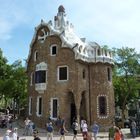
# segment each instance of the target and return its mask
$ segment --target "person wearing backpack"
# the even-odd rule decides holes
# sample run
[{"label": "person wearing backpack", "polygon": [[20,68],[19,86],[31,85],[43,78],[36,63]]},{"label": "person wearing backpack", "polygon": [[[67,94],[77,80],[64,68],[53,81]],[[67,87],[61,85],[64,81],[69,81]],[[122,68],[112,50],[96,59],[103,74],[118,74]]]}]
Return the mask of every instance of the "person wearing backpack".
[{"label": "person wearing backpack", "polygon": [[78,124],[77,120],[74,120],[73,124],[72,125],[73,132],[74,136],[73,135],[73,140],[76,139],[77,140],[77,134],[78,128]]},{"label": "person wearing backpack", "polygon": [[52,140],[53,138],[53,127],[52,122],[50,122],[46,124],[47,134],[47,140],[50,140],[48,139]]},{"label": "person wearing backpack", "polygon": [[92,129],[94,140],[97,140],[97,136],[99,131],[99,126],[96,122],[95,120],[94,123],[92,127]]}]

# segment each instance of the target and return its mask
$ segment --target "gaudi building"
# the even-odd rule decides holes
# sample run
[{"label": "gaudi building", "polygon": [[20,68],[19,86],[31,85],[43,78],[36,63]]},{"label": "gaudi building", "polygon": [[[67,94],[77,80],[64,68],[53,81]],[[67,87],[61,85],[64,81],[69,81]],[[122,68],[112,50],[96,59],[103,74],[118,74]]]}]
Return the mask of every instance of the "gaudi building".
[{"label": "gaudi building", "polygon": [[27,64],[27,72],[29,79],[28,89],[29,97],[29,109],[28,114],[31,119],[39,126],[43,126],[49,117],[55,121],[59,115],[65,118],[67,128],[71,125],[73,118],[77,118],[79,122],[82,116],[87,121],[90,126],[95,120],[103,127],[111,125],[114,115],[114,94],[112,82],[112,73],[113,61],[111,52],[107,50],[100,47],[97,43],[93,42],[86,42],[85,38],[79,38],[74,32],[73,26],[66,18],[65,10],[63,6],[59,6],[57,15],[54,18],[54,24],[51,20],[47,23],[42,20],[40,24],[35,28],[35,32],[32,40],[30,45],[30,49]]}]

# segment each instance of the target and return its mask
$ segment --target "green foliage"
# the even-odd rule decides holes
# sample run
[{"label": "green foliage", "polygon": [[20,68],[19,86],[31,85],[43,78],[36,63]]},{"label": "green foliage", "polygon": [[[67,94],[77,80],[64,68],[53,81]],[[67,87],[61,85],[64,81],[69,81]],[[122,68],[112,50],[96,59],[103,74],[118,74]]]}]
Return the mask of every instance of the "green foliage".
[{"label": "green foliage", "polygon": [[135,49],[126,47],[122,47],[121,49],[114,49],[115,55],[115,65],[114,70],[113,81],[115,93],[115,98],[116,106],[119,106],[122,110],[123,112],[126,108],[126,105],[131,102],[132,99],[135,100],[138,98],[138,90],[140,90],[140,85],[138,81],[138,77],[140,74],[140,53],[139,55],[136,51],[135,53]]},{"label": "green foliage", "polygon": [[5,57],[3,57],[2,52],[2,50],[0,50],[0,99],[4,100],[5,105],[4,106],[6,107],[10,105],[10,101],[12,101],[12,100],[17,104],[19,108],[27,105],[27,80],[26,71],[24,67],[22,65],[21,61],[16,61],[11,65],[7,64],[7,61]]}]

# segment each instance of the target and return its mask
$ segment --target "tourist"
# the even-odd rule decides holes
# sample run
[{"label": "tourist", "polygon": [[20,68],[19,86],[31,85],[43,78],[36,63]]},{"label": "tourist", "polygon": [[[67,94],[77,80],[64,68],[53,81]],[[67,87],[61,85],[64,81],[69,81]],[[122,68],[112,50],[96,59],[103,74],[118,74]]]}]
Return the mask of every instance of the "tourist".
[{"label": "tourist", "polygon": [[87,140],[88,138],[88,127],[86,121],[87,120],[83,120],[83,124],[81,126],[83,137],[84,140]]},{"label": "tourist", "polygon": [[115,127],[115,122],[112,122],[112,125],[109,129],[109,140],[114,140],[115,129],[116,125]]},{"label": "tourist", "polygon": [[24,134],[22,135],[28,135],[29,129],[29,123],[30,121],[28,117],[27,116],[24,122],[25,126],[24,130]]},{"label": "tourist", "polygon": [[131,134],[134,139],[136,136],[136,122],[133,120],[131,124]]},{"label": "tourist", "polygon": [[52,122],[50,122],[46,124],[47,136],[47,140],[52,140],[53,138],[53,127]]},{"label": "tourist", "polygon": [[118,126],[121,136],[121,140],[124,140],[124,136],[122,131],[120,126],[119,128]]},{"label": "tourist", "polygon": [[97,135],[99,131],[99,127],[97,123],[95,122],[97,121],[95,121],[92,127],[92,129],[94,140],[97,140]]},{"label": "tourist", "polygon": [[73,125],[72,123],[73,134],[74,132],[73,140],[76,139],[77,140],[77,136],[78,126],[77,120],[74,120]]},{"label": "tourist", "polygon": [[115,131],[114,140],[122,140],[119,128],[117,127],[115,127]]},{"label": "tourist", "polygon": [[60,116],[59,115],[56,121],[57,131],[59,131],[61,127],[62,123],[62,120]]},{"label": "tourist", "polygon": [[81,117],[80,129],[82,133],[82,127],[84,123],[85,119],[84,121],[83,117]]},{"label": "tourist", "polygon": [[12,140],[18,140],[19,139],[17,131],[17,128],[14,128],[12,136]]},{"label": "tourist", "polygon": [[3,138],[3,140],[10,140],[10,136],[9,136],[11,132],[12,131],[8,129],[7,131],[6,129],[6,132]]},{"label": "tourist", "polygon": [[60,140],[63,140],[61,139],[65,140],[65,132],[68,132],[65,127],[65,121],[63,119],[63,122],[59,130],[60,134]]},{"label": "tourist", "polygon": [[28,124],[28,127],[29,133],[28,133],[31,137],[33,133],[34,128],[35,130],[35,125],[31,119]]}]

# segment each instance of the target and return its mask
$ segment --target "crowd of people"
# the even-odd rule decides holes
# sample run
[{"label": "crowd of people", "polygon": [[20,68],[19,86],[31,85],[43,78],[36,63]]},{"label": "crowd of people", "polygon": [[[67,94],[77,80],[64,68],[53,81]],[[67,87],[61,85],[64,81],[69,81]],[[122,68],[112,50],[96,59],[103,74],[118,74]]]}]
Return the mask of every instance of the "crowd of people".
[{"label": "crowd of people", "polygon": [[[81,121],[79,125],[77,119],[74,119],[72,125],[73,136],[73,140],[78,140],[77,136],[78,132],[81,132],[83,137],[83,140],[97,140],[98,135],[100,127],[99,126],[95,120],[92,126],[88,126],[87,122],[85,119],[81,119]],[[68,131],[65,127],[65,119],[58,117],[57,121],[55,123],[50,119],[46,122],[45,126],[47,135],[47,140],[53,140],[54,127],[55,127],[58,132],[60,136],[60,140],[65,140],[65,134],[69,132]],[[34,140],[40,140],[39,136],[38,135],[38,130],[37,130],[35,125],[34,122],[27,117],[26,118],[24,121],[24,131],[23,135],[28,136],[33,136],[34,138]],[[122,132],[120,127],[115,126],[115,123],[109,131],[109,140],[124,140],[124,136]],[[12,137],[12,140],[17,140],[19,139],[18,132],[17,133],[18,128],[14,128],[10,127],[7,126],[8,129],[7,129],[5,134],[3,138],[3,140],[10,140],[10,137]],[[133,138],[137,137],[136,136],[136,122],[132,120],[131,127],[130,131]],[[54,126],[55,124],[57,126]]]},{"label": "crowd of people", "polygon": [[13,116],[9,114],[0,114],[0,128],[7,128],[12,129]]},{"label": "crowd of people", "polygon": [[[109,134],[109,140],[124,140],[124,135],[122,131],[120,126],[115,126],[115,123],[114,125],[111,129],[110,127]],[[137,135],[136,123],[133,119],[132,122],[130,124],[130,133],[132,138],[134,139]]]},{"label": "crowd of people", "polygon": [[[15,128],[13,130],[7,129],[5,135],[3,136],[3,140],[10,140],[12,137],[12,140],[18,140],[19,138],[17,130],[19,129]],[[11,135],[10,136],[10,134],[11,134]]]}]

